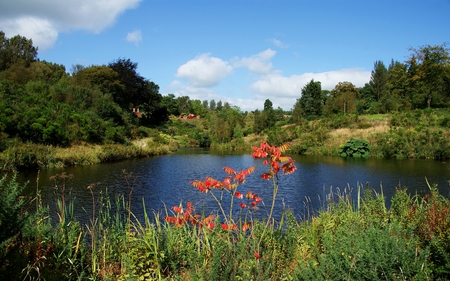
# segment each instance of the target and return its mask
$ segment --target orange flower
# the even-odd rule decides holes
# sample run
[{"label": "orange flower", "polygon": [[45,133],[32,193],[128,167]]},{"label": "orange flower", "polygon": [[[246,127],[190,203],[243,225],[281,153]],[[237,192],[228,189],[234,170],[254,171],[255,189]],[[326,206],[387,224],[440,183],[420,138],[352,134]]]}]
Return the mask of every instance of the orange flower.
[{"label": "orange flower", "polygon": [[249,229],[250,229],[250,228],[252,224],[251,222],[246,222],[248,223],[244,223],[242,226],[242,231],[245,232]]}]

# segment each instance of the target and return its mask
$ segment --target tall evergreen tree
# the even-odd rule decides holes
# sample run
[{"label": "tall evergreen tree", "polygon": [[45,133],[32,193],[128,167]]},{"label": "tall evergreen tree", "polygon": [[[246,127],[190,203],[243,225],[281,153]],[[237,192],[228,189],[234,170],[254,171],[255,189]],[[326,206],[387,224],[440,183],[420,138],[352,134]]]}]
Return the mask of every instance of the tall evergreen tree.
[{"label": "tall evergreen tree", "polygon": [[371,87],[377,101],[381,102],[382,99],[387,90],[387,86],[389,75],[388,77],[388,72],[383,62],[381,61],[376,61],[374,64],[374,68],[371,73],[371,79],[369,83]]}]

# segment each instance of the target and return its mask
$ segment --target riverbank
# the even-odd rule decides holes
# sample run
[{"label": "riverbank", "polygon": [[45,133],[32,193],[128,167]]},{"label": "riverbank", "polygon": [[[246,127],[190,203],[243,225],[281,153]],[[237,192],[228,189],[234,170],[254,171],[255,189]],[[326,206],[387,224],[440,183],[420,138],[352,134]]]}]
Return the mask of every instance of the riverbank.
[{"label": "riverbank", "polygon": [[[418,158],[444,160],[450,158],[450,114],[445,110],[436,110],[432,111],[418,110],[417,111],[388,114],[367,115],[361,116],[351,114],[309,121],[305,120],[297,124],[290,123],[285,120],[279,122],[274,129],[258,134],[251,133],[224,143],[211,142],[211,148],[218,150],[236,150],[250,152],[252,146],[257,145],[263,140],[267,140],[271,145],[280,145],[287,142],[291,142],[290,153],[297,154],[326,155],[339,156],[341,147],[345,145],[351,139],[363,140],[369,144],[368,157],[383,158]],[[199,131],[204,121],[195,119],[188,122],[177,122],[177,130],[170,126],[152,137],[132,141],[125,144],[112,144],[96,145],[92,144],[76,145],[65,148],[29,143],[13,143],[0,153],[0,170],[11,170],[25,168],[40,168],[63,167],[79,165],[88,165],[134,158],[167,154],[181,147],[199,146],[200,142],[195,138],[207,131]]]},{"label": "riverbank", "polygon": [[171,153],[178,148],[176,142],[169,141],[165,143],[156,142],[151,138],[136,140],[126,144],[116,144],[94,145],[90,144],[80,145],[76,145],[66,148],[42,145],[29,143],[12,146],[0,153],[0,166],[1,170],[11,170],[27,168],[48,168],[63,167],[81,165],[90,165],[127,159],[160,155]]}]

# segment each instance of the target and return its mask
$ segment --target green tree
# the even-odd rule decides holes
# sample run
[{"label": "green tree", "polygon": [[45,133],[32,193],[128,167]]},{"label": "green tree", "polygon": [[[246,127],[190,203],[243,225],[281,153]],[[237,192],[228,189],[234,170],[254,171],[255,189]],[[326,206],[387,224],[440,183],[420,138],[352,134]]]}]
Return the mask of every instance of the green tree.
[{"label": "green tree", "polygon": [[357,110],[359,114],[370,113],[375,113],[373,106],[374,107],[375,98],[373,93],[372,88],[369,83],[365,83],[364,87],[361,87],[359,90],[360,94],[360,98],[358,99],[357,106]]},{"label": "green tree", "polygon": [[447,95],[445,92],[448,73],[448,69],[450,61],[449,49],[446,43],[434,46],[429,45],[423,46],[417,49],[415,48],[409,48],[412,53],[411,58],[407,61],[409,64],[409,68],[414,68],[414,74],[412,77],[415,86],[418,87],[416,94],[422,94],[424,107],[425,106],[429,108],[434,105],[436,107],[443,106]]},{"label": "green tree", "polygon": [[167,96],[163,96],[162,99],[161,103],[161,107],[163,107],[167,109],[169,115],[173,115],[177,116],[180,115],[180,112],[178,108],[178,102],[174,94],[168,94]]},{"label": "green tree", "polygon": [[403,63],[396,61],[392,61],[388,69],[389,79],[388,86],[391,97],[397,99],[399,104],[398,103],[398,108],[411,109],[412,107],[411,91],[407,71],[407,65]]},{"label": "green tree", "polygon": [[223,106],[222,102],[220,99],[216,104],[216,110],[218,111],[222,110]]},{"label": "green tree", "polygon": [[107,65],[119,74],[118,79],[123,86],[123,90],[113,94],[114,100],[124,109],[129,111],[133,108],[139,108],[142,114],[143,120],[151,124],[156,124],[167,120],[167,110],[161,107],[162,97],[159,91],[159,86],[153,82],[145,79],[137,72],[137,63],[133,63],[130,59],[118,59]]},{"label": "green tree", "polygon": [[[305,118],[310,119],[316,118],[321,116],[323,111],[323,101],[321,85],[319,81],[315,82],[313,78],[311,81],[302,88],[301,95],[300,99],[298,99],[294,107],[295,114],[300,114],[300,116]],[[298,119],[297,115],[295,118]]]},{"label": "green tree", "polygon": [[19,35],[9,38],[6,37],[4,32],[0,30],[0,72],[9,68],[14,64],[21,64],[27,67],[34,61],[35,61],[38,53],[38,48],[33,46],[32,39],[28,39],[25,37]]},{"label": "green tree", "polygon": [[121,95],[125,88],[119,79],[119,74],[110,67],[102,66],[93,66],[81,69],[76,72],[73,77],[77,85],[85,87],[98,88],[102,93],[107,94],[111,94],[114,98],[114,96]]},{"label": "green tree", "polygon": [[216,110],[216,103],[214,99],[212,99],[211,101],[210,99],[209,106],[209,110],[213,111]]},{"label": "green tree", "polygon": [[273,103],[268,99],[266,99],[264,103],[264,110],[263,110],[265,117],[265,125],[267,128],[271,128],[275,125],[276,119],[275,113],[273,107]]},{"label": "green tree", "polygon": [[189,113],[196,114],[196,115],[200,115],[201,117],[205,117],[207,113],[207,109],[203,106],[201,101],[199,100],[190,100],[190,108]]},{"label": "green tree", "polygon": [[375,96],[375,99],[380,102],[385,94],[386,94],[387,89],[388,77],[388,72],[383,62],[381,61],[376,61],[374,64],[374,68],[371,73],[371,79],[369,83]]},{"label": "green tree", "polygon": [[331,92],[324,109],[328,114],[344,113],[351,113],[356,111],[356,100],[359,95],[359,91],[352,83],[348,82],[339,82]]},{"label": "green tree", "polygon": [[182,96],[177,98],[178,110],[180,114],[188,114],[190,110],[190,100],[189,96]]}]

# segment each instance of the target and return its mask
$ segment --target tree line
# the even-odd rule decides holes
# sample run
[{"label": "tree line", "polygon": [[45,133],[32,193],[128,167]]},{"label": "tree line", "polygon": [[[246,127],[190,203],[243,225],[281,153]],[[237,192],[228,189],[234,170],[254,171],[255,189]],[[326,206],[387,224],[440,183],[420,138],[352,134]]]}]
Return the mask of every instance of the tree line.
[{"label": "tree line", "polygon": [[332,91],[322,90],[320,82],[312,80],[302,88],[301,96],[296,102],[293,109],[293,117],[296,121],[302,118],[310,119],[342,113],[374,114],[417,109],[434,108],[450,108],[450,62],[449,49],[445,42],[441,45],[437,46],[426,45],[419,48],[410,48],[411,53],[405,62],[391,61],[388,67],[381,61],[375,61],[370,80],[364,87],[358,88],[349,82],[339,82]]},{"label": "tree line", "polygon": [[172,94],[161,95],[157,84],[141,76],[138,72],[138,64],[126,58],[119,58],[104,65],[89,66],[73,65],[70,74],[63,65],[39,60],[38,51],[31,39],[18,35],[8,39],[0,30],[0,151],[15,141],[31,142],[49,145],[67,146],[83,143],[125,143],[131,139],[148,136],[148,128],[155,127],[172,134],[175,120],[168,117],[190,114],[201,115],[201,125],[191,129],[191,137],[197,140],[199,145],[206,146],[216,143],[238,142],[248,134],[270,133],[280,119],[291,123],[348,113],[371,114],[426,108],[450,107],[450,77],[449,50],[446,43],[436,46],[427,45],[416,49],[410,48],[411,54],[405,62],[392,61],[387,68],[382,61],[376,61],[369,82],[359,88],[348,82],[339,82],[332,91],[322,90],[320,81],[312,80],[303,87],[292,109],[287,111],[280,108],[274,109],[272,101],[266,99],[263,110],[242,112],[238,106],[213,100],[192,100],[187,96],[176,97]]}]

